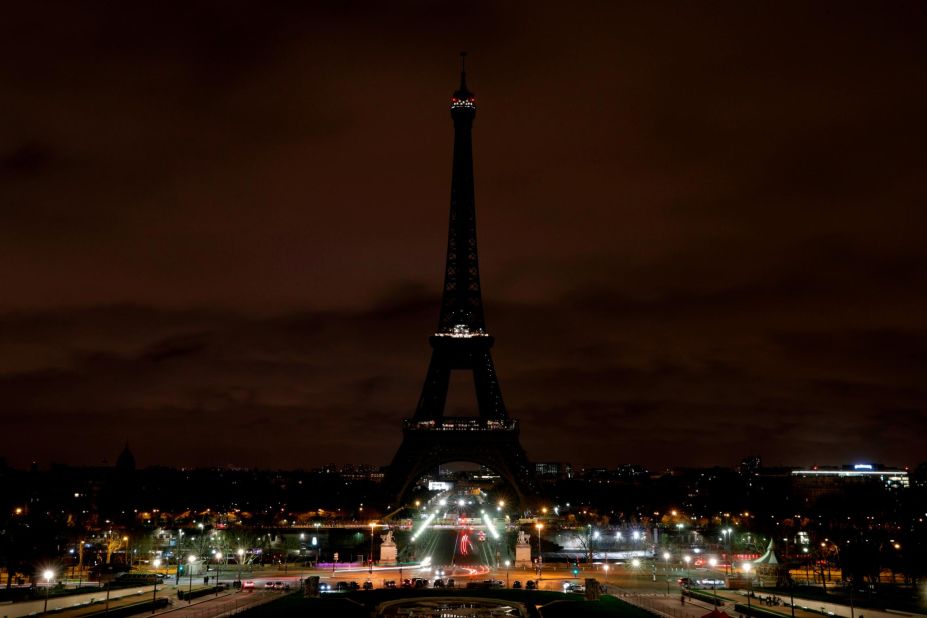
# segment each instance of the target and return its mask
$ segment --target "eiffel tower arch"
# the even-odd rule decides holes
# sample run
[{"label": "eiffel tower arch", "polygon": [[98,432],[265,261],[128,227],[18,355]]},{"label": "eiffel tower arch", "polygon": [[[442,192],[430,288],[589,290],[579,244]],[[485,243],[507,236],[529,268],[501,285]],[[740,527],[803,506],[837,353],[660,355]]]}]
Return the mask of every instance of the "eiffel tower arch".
[{"label": "eiffel tower arch", "polygon": [[[467,89],[465,71],[462,67],[460,86],[453,95],[450,110],[455,132],[448,240],[443,291],[437,331],[429,338],[432,354],[421,395],[413,417],[403,422],[403,440],[384,478],[383,487],[386,499],[401,505],[415,481],[441,464],[458,461],[481,464],[497,472],[513,489],[522,503],[538,494],[535,476],[519,439],[518,421],[508,416],[490,352],[495,340],[486,330],[479,274],[476,231],[472,145],[472,127],[476,112],[475,95]],[[444,414],[452,371],[468,371],[473,375],[478,417],[449,417]]]}]

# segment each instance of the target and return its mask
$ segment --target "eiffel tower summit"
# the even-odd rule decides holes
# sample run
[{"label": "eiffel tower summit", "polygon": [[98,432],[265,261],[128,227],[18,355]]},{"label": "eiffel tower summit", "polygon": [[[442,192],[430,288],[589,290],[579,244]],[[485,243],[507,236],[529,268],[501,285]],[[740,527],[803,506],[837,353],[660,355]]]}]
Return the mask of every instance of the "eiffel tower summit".
[{"label": "eiffel tower summit", "polygon": [[[533,472],[520,442],[518,421],[508,416],[491,355],[494,339],[486,329],[480,282],[477,247],[472,147],[472,129],[477,109],[474,94],[467,87],[464,61],[467,54],[463,53],[459,88],[452,95],[450,110],[454,128],[454,141],[449,226],[444,283],[437,331],[428,339],[433,351],[420,398],[413,417],[403,422],[403,440],[387,472],[383,487],[387,498],[401,504],[414,483],[425,474],[444,463],[463,461],[481,464],[497,472],[513,489],[522,503],[538,493]],[[473,378],[478,415],[470,417],[449,417],[444,414],[452,371],[470,371]]]}]

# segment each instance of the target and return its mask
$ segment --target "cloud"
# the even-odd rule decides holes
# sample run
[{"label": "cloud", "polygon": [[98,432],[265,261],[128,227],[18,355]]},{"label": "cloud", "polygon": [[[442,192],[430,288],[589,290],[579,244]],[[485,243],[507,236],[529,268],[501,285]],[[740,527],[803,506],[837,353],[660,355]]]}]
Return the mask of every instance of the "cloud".
[{"label": "cloud", "polygon": [[[191,463],[302,466],[329,460],[387,462],[399,438],[398,421],[413,410],[430,354],[425,338],[436,322],[446,238],[452,129],[445,103],[456,82],[457,50],[470,49],[470,84],[479,97],[474,142],[482,281],[502,389],[532,456],[595,463],[710,463],[761,450],[777,461],[838,463],[869,453],[901,463],[920,457],[914,436],[926,402],[922,386],[927,280],[923,170],[925,158],[924,15],[903,6],[705,6],[509,4],[354,3],[286,8],[234,2],[221,4],[76,7],[67,3],[17,6],[0,25],[0,64],[8,129],[0,134],[0,287],[0,420],[19,431],[0,442],[11,461],[95,459],[84,444],[133,440],[141,462],[158,462],[178,448]],[[452,410],[471,406],[466,379],[454,383]],[[30,439],[50,426],[55,439]]]}]

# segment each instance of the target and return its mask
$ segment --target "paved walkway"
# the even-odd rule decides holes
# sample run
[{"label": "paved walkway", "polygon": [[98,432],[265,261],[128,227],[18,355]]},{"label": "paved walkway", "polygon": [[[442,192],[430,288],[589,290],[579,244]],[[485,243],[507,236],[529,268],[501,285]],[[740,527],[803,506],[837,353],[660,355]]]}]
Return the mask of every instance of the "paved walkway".
[{"label": "paved walkway", "polygon": [[[715,608],[712,604],[688,598],[682,603],[680,594],[642,593],[611,587],[608,592],[635,605],[655,611],[669,618],[700,618]],[[927,618],[925,615],[906,612],[892,612],[869,608],[856,608],[851,612],[850,606],[795,597],[795,618],[822,618],[820,610],[839,618],[899,618],[899,616],[912,616],[918,618]],[[716,595],[726,602],[720,609],[735,617],[740,614],[733,609],[735,604],[747,604],[746,591],[719,590]],[[772,606],[764,605],[757,596],[751,599],[751,603],[762,609],[780,614],[786,618],[791,618],[792,611],[788,604],[790,600],[788,596],[779,596],[784,605]],[[700,590],[710,595],[710,591]],[[759,597],[767,596],[762,593]]]},{"label": "paved walkway", "polygon": [[[279,598],[280,594],[275,592],[259,590],[252,592],[225,591],[216,596],[211,595],[195,599],[190,603],[178,599],[177,595],[178,589],[186,591],[188,586],[158,585],[157,599],[168,598],[171,603],[170,607],[158,611],[155,615],[163,615],[167,618],[210,618],[222,615],[231,616],[247,608]],[[57,611],[56,618],[76,618],[89,611],[103,609],[102,603],[91,607],[90,603],[103,600],[107,596],[104,589],[95,592],[48,599],[48,612]],[[0,605],[0,618],[22,618],[30,616],[40,616],[43,612],[45,600],[41,599]],[[144,586],[110,591],[110,607],[114,608],[121,605],[150,600],[152,596],[152,586]],[[150,616],[152,611],[146,610],[143,615]]]},{"label": "paved walkway", "polygon": [[[97,591],[82,594],[59,597],[48,597],[48,611],[71,609],[86,605],[94,601],[99,601],[106,598],[106,591],[102,588]],[[4,604],[0,605],[0,618],[18,618],[31,615],[42,614],[45,603],[44,597],[34,600]],[[152,586],[135,587],[110,591],[110,600],[113,601],[127,597],[131,597],[137,601],[142,601],[152,596]],[[159,597],[165,587],[159,586]]]}]

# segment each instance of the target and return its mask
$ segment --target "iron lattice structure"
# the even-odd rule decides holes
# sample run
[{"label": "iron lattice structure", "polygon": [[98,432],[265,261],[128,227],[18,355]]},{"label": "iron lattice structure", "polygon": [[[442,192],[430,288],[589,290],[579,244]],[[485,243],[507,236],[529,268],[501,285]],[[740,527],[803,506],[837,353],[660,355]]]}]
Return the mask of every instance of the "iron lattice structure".
[{"label": "iron lattice structure", "polygon": [[[479,274],[476,227],[472,146],[472,126],[476,114],[475,95],[467,89],[465,71],[461,71],[460,87],[453,95],[450,109],[455,131],[447,256],[441,306],[437,331],[429,339],[432,355],[422,392],[413,418],[404,421],[402,442],[383,481],[386,497],[401,504],[410,488],[416,480],[441,464],[456,461],[467,461],[484,465],[495,471],[510,484],[522,502],[537,493],[534,475],[524,450],[520,445],[518,422],[508,417],[490,351],[495,340],[486,330]],[[472,372],[478,412],[476,417],[448,417],[444,415],[451,374],[455,370]]]}]

